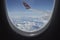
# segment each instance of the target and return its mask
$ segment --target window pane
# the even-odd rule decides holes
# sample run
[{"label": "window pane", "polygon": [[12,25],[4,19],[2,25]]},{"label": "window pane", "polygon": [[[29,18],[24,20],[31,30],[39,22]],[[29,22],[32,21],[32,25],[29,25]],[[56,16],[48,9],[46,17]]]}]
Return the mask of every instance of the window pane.
[{"label": "window pane", "polygon": [[41,30],[43,28],[44,28],[51,18],[54,6],[54,0],[6,0],[6,6],[8,14],[8,16],[15,27],[20,30],[26,32],[35,32]]}]

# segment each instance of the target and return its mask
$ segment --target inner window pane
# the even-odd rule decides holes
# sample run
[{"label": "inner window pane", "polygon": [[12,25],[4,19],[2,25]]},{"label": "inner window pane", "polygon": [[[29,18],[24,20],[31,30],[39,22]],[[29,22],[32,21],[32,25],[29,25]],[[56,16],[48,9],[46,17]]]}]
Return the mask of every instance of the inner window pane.
[{"label": "inner window pane", "polygon": [[29,32],[35,32],[39,30],[40,30],[45,27],[45,26],[49,21],[51,17],[53,11],[54,1],[55,0],[6,0],[6,6],[8,14],[9,17],[14,26],[18,29],[22,31]]}]

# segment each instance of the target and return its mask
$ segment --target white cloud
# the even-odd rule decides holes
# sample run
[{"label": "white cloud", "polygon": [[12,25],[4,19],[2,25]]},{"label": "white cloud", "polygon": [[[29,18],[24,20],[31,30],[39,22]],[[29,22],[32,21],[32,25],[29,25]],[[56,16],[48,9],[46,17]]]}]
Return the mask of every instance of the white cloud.
[{"label": "white cloud", "polygon": [[20,18],[24,16],[25,17],[33,17],[33,18],[45,16],[46,14],[50,15],[52,13],[49,11],[43,11],[35,9],[29,9],[29,10],[24,12],[24,11],[10,12],[9,15],[10,17],[15,18]]},{"label": "white cloud", "polygon": [[[33,21],[41,21],[44,22],[46,25],[47,21],[43,19],[49,17],[49,16],[51,12],[48,12],[48,11],[40,11],[35,9],[30,9],[28,12],[27,11],[26,12],[20,11],[20,12],[15,12],[15,14],[13,13],[10,14],[10,17],[12,17],[12,18],[16,18],[18,19],[22,17],[27,17],[27,18],[30,18],[31,17],[31,18],[38,18],[38,20],[35,20],[35,19]],[[32,26],[35,25],[35,22],[29,22],[29,21],[26,22],[24,21],[25,24],[17,24],[19,27],[18,28],[25,31],[28,31],[29,29],[31,29]],[[28,13],[31,12],[31,15]],[[35,15],[35,14],[38,14],[38,15]],[[34,14],[33,16],[32,14]],[[21,29],[22,27],[23,29]],[[44,16],[47,16],[47,17]],[[12,14],[13,14],[13,15]],[[12,15],[12,16],[11,16]],[[40,25],[39,25],[40,26]],[[33,30],[32,30],[33,31]]]}]

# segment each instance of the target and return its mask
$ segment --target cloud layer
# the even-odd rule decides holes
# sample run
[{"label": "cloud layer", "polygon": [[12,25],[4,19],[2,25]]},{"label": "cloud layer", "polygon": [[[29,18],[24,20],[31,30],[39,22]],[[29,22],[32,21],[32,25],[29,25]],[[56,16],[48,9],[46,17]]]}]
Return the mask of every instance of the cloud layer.
[{"label": "cloud layer", "polygon": [[[17,12],[19,13],[16,12],[15,14],[11,13],[10,16],[10,18],[13,22],[14,20],[14,24],[18,27],[17,28],[24,31],[29,32],[37,31],[37,29],[42,29],[45,24],[47,23],[49,18],[51,14],[51,12],[41,11],[34,9],[29,9],[29,10],[25,12],[21,11],[19,12],[21,13]],[[12,15],[12,16],[11,17],[11,15]]]}]

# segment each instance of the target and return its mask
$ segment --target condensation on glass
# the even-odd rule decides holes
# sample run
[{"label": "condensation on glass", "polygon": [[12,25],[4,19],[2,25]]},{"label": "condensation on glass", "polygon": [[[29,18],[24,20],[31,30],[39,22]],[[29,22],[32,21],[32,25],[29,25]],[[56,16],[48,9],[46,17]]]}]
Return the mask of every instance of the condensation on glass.
[{"label": "condensation on glass", "polygon": [[[16,31],[18,33],[22,35],[24,35],[27,36],[25,35],[29,36],[33,36],[39,34],[47,28],[47,26],[45,25],[49,24],[49,22],[53,13],[54,6],[55,2],[55,0],[6,0],[5,4],[6,3],[7,14],[7,18],[10,24],[12,29]],[[12,27],[12,25],[13,25],[13,26]],[[45,28],[45,29],[44,30],[44,28]]]}]

